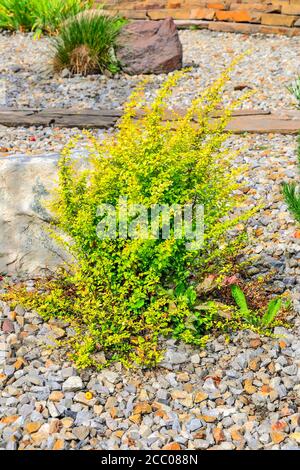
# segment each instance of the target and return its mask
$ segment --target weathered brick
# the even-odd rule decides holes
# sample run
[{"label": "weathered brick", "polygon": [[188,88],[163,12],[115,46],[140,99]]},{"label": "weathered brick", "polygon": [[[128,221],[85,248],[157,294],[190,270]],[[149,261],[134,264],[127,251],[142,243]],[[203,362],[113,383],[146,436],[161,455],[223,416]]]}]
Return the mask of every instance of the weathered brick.
[{"label": "weathered brick", "polygon": [[199,21],[199,23],[204,23],[203,27],[204,26],[211,30],[216,31],[231,32],[247,34],[255,34],[259,33],[264,34],[281,34],[289,36],[300,36],[300,28],[294,28],[279,26],[272,26],[266,25],[245,23],[223,22],[204,22]]},{"label": "weathered brick", "polygon": [[161,9],[156,9],[152,10],[149,10],[149,12],[147,12],[148,17],[152,20],[158,20],[166,18],[166,16],[173,16],[171,15],[167,15],[167,10]]},{"label": "weathered brick", "polygon": [[116,14],[117,14],[126,18],[135,19],[147,19],[147,11],[145,10],[140,10],[128,9],[126,10],[114,8],[115,9],[109,9],[109,12]]},{"label": "weathered brick", "polygon": [[[144,2],[144,1],[138,4],[138,8],[141,9],[145,10],[152,9],[158,9],[163,8],[166,6],[166,2],[164,1],[160,1],[151,0]],[[136,8],[135,4],[132,8]]]},{"label": "weathered brick", "polygon": [[274,14],[262,14],[261,19],[261,23],[266,25],[279,26],[283,26],[292,27],[295,22],[298,19],[297,16],[288,15]]},{"label": "weathered brick", "polygon": [[[264,26],[264,31],[268,26],[277,27],[291,27],[295,24],[294,31],[290,34],[295,34],[299,27],[300,5],[300,0],[199,0],[144,0],[106,0],[106,6],[108,10],[133,19],[146,19],[148,18],[158,20],[170,16],[177,20],[192,20],[196,21],[201,20],[210,22],[215,19],[219,22],[242,23],[249,23],[253,24],[260,23]],[[95,0],[99,3],[101,0]]]},{"label": "weathered brick", "polygon": [[262,12],[271,13],[280,13],[282,8],[278,5],[258,3],[252,3],[248,5],[243,4],[239,3],[230,3],[230,10],[243,10],[248,9]]},{"label": "weathered brick", "polygon": [[185,9],[181,8],[183,9],[173,9],[175,10],[169,9],[158,9],[148,10],[148,15],[150,19],[155,20],[163,19],[167,17],[171,17],[174,19],[189,19],[190,17],[190,13],[191,13],[190,9]]},{"label": "weathered brick", "polygon": [[201,8],[206,8],[207,6],[207,0],[203,0],[198,2],[190,0],[185,0],[181,5],[182,8],[190,9]]},{"label": "weathered brick", "polygon": [[192,9],[190,13],[190,19],[196,19],[213,20],[215,16],[215,11],[214,9],[198,8],[196,9]]},{"label": "weathered brick", "polygon": [[254,13],[248,10],[238,10],[226,11],[218,10],[220,11],[216,11],[216,18],[220,21],[244,22],[259,22],[260,20],[260,14],[258,13]]},{"label": "weathered brick", "polygon": [[169,0],[171,1],[167,1],[166,6],[167,9],[178,8],[180,8],[182,6],[182,2],[181,2],[174,0]]},{"label": "weathered brick", "polygon": [[[249,3],[251,4],[257,2],[257,0],[239,0],[235,3],[249,4]],[[267,1],[267,3],[269,3],[273,2],[273,0],[267,0],[265,1],[266,0],[261,0],[260,4],[261,3],[266,3],[266,2]],[[281,0],[284,1],[290,1],[288,0]],[[231,1],[230,3],[232,3]]]},{"label": "weathered brick", "polygon": [[300,15],[300,2],[297,6],[297,4],[293,5],[288,5],[282,6],[282,14],[293,15]]},{"label": "weathered brick", "polygon": [[209,3],[208,1],[207,6],[207,8],[217,10],[225,10],[226,8],[226,7],[225,3]]},{"label": "weathered brick", "polygon": [[272,4],[278,6],[283,7],[281,6],[287,5],[291,2],[288,0],[272,0]]}]

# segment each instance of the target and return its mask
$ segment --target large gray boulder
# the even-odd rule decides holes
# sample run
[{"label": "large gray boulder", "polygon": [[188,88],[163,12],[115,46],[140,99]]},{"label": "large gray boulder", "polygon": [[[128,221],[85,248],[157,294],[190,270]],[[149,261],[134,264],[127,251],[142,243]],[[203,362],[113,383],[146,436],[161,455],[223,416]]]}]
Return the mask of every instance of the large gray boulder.
[{"label": "large gray boulder", "polygon": [[11,274],[29,278],[39,277],[53,271],[66,259],[65,255],[50,237],[47,231],[50,219],[48,212],[44,209],[44,203],[57,178],[57,165],[59,156],[55,154],[46,156],[12,156],[1,158],[0,163],[0,274]]},{"label": "large gray boulder", "polygon": [[116,55],[121,64],[122,70],[130,75],[145,74],[158,74],[171,72],[182,67],[182,47],[176,26],[172,18],[168,18],[160,21],[135,21],[128,24],[123,28],[118,40],[118,45],[116,51]]}]

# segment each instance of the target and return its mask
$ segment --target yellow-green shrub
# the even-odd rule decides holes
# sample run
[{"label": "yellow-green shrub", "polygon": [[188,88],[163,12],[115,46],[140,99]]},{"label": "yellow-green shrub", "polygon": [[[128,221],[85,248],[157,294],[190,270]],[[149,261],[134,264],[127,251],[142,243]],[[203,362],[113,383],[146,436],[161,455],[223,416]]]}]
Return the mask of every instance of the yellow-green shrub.
[{"label": "yellow-green shrub", "polygon": [[[211,120],[211,114],[218,109],[222,99],[222,91],[229,74],[229,69],[207,90],[195,99],[185,115],[177,118],[177,123],[163,121],[167,99],[185,72],[177,72],[167,79],[150,105],[143,108],[144,114],[137,114],[136,108],[143,98],[144,83],[138,87],[125,107],[123,116],[115,134],[109,134],[101,141],[91,140],[93,148],[90,152],[88,168],[82,170],[71,156],[72,143],[65,149],[60,162],[59,183],[51,205],[57,227],[63,234],[62,241],[76,259],[70,271],[61,274],[47,286],[47,291],[34,296],[33,304],[45,318],[55,316],[72,321],[77,333],[73,341],[74,359],[78,367],[93,365],[101,367],[97,362],[97,352],[104,352],[107,362],[120,361],[125,364],[138,363],[145,365],[155,364],[162,356],[159,346],[159,337],[169,335],[190,343],[201,344],[211,322],[205,323],[205,311],[193,308],[197,305],[196,285],[209,273],[225,276],[232,271],[232,261],[240,251],[245,235],[240,226],[250,213],[239,209],[239,215],[233,215],[236,208],[246,206],[237,181],[238,170],[233,164],[233,151],[223,146],[227,136],[225,129],[230,115],[230,110],[222,112],[221,117]],[[205,209],[204,219],[205,225],[204,243],[200,251],[188,251],[184,241],[172,237],[166,240],[114,239],[98,239],[96,230],[99,219],[97,208],[102,203],[116,205],[120,196],[126,196],[129,203],[142,204],[149,208],[153,204],[183,205],[187,203],[203,204]],[[235,236],[231,236],[232,230],[237,228]],[[198,124],[193,119],[196,115]]]}]

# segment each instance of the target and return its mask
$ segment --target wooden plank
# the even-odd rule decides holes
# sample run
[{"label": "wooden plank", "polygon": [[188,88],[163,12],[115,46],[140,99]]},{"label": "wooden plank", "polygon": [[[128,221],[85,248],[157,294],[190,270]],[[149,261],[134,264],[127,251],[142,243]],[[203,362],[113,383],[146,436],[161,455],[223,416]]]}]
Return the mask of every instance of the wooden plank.
[{"label": "wooden plank", "polygon": [[[106,129],[113,127],[122,114],[122,110],[116,109],[117,110],[100,109],[96,110],[86,109],[79,109],[51,108],[39,110],[37,109],[26,109],[0,108],[0,124],[9,127],[52,126],[70,128],[75,127],[81,129],[91,129],[95,128]],[[277,113],[272,113],[269,111],[248,109],[250,110],[239,110],[235,111],[229,124],[228,129],[235,133],[242,133],[246,132],[255,133],[269,133],[294,134],[300,132],[300,111],[296,110],[281,110]],[[186,109],[180,108],[176,108],[173,110],[167,110],[165,114],[165,120],[171,120],[176,123],[176,115],[183,115]],[[213,117],[217,117],[221,115],[221,111],[214,113]],[[137,115],[143,114],[143,111],[139,111]]]},{"label": "wooden plank", "polygon": [[46,108],[23,108],[23,109],[7,107],[0,107],[0,113],[20,113],[28,115],[38,114],[45,115],[71,115],[69,116],[78,115],[83,115],[81,114],[89,115],[93,115],[97,116],[100,114],[104,116],[113,116],[118,117],[122,115],[122,109],[111,110],[106,108],[98,108],[97,110],[88,108],[59,108],[54,107]]},{"label": "wooden plank", "polygon": [[44,110],[29,109],[27,110],[19,110],[7,108],[0,108],[0,124],[6,126],[11,127],[50,126],[65,127],[69,128],[73,127],[77,127],[81,129],[86,128],[109,128],[113,126],[121,115],[122,114],[120,110],[113,111],[100,109],[101,110],[90,110],[49,108]]},{"label": "wooden plank", "polygon": [[[255,115],[255,116],[259,115],[261,116],[266,115],[270,115],[272,111],[266,110],[240,109],[242,110],[236,110],[232,112],[232,116],[250,116]],[[175,116],[183,116],[186,112],[186,108],[185,108],[174,107],[174,108],[165,110],[164,119],[167,120],[175,120],[178,118]],[[213,117],[218,117],[222,115],[222,111],[220,108],[220,111],[217,111],[213,113]],[[141,116],[145,114],[143,110],[138,110],[137,112],[137,116]]]},{"label": "wooden plank", "polygon": [[9,127],[23,127],[38,126],[42,126],[49,127],[54,121],[48,116],[39,116],[36,114],[27,114],[19,112],[0,112],[0,124]]},{"label": "wooden plank", "polygon": [[264,118],[260,116],[244,117],[234,117],[230,122],[226,128],[236,134],[247,133],[253,133],[262,134],[267,133],[282,134],[286,135],[291,134],[298,134],[300,131],[300,119],[285,119],[280,116],[276,117],[271,115]]}]

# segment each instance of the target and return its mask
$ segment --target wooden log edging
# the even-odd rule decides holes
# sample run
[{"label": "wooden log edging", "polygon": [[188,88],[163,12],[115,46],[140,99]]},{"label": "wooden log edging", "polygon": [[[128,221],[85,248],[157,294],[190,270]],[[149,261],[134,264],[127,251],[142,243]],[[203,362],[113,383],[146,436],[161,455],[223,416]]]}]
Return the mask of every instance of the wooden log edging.
[{"label": "wooden log edging", "polygon": [[[36,109],[24,109],[0,108],[0,125],[11,127],[20,127],[41,126],[48,127],[52,126],[62,128],[97,129],[108,129],[114,127],[122,114],[122,109],[113,110],[103,109],[96,110],[88,109],[70,109],[60,108]],[[247,109],[249,110],[238,110],[234,112],[228,127],[231,132],[239,134],[244,133],[254,133],[297,134],[300,130],[300,111],[296,110],[282,110],[275,112]],[[176,122],[176,116],[171,110],[167,110],[165,116],[165,120],[171,120]],[[186,111],[183,109],[174,109],[177,114],[181,115]]]},{"label": "wooden log edging", "polygon": [[120,117],[123,112],[120,110],[114,111],[103,109],[96,110],[89,109],[83,110],[79,110],[60,108],[36,109],[24,109],[0,108],[0,124],[9,127],[18,127],[43,126],[48,127],[52,126],[69,128],[72,127],[77,127],[81,129],[88,128],[109,128],[113,126]]}]

